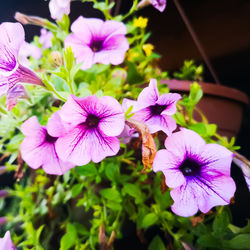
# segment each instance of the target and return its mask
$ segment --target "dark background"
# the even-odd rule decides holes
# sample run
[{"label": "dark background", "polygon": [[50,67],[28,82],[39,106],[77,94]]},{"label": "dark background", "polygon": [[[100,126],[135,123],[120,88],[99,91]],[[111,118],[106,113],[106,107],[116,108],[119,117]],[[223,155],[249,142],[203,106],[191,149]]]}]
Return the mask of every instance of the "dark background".
[{"label": "dark background", "polygon": [[[207,53],[223,85],[233,87],[243,91],[249,95],[250,91],[250,0],[179,0],[183,6]],[[138,13],[145,17],[149,17],[149,28],[152,32],[151,42],[155,45],[156,51],[163,55],[160,64],[163,69],[171,72],[178,69],[183,63],[184,59],[194,59],[198,63],[203,63],[201,57],[181,19],[172,1],[168,0],[167,8],[162,14],[152,7],[148,7]],[[0,11],[0,22],[9,21],[14,22],[13,17],[16,11],[22,12],[26,14],[50,18],[50,14],[48,8],[48,1],[40,0],[12,0],[2,1]],[[246,224],[246,218],[249,218],[250,204],[250,196],[243,177],[240,170],[236,166],[232,166],[232,173],[237,185],[236,200],[235,204],[231,206],[234,223],[237,225],[242,226]],[[243,123],[236,144],[242,147],[239,152],[250,158],[249,142],[250,136],[250,114],[249,107],[245,107]],[[91,8],[91,4],[74,1],[71,6],[71,12],[70,16],[73,22],[80,14],[86,17],[101,17],[101,14]],[[39,34],[40,28],[33,26],[25,26],[26,34],[26,40],[31,42],[33,35]],[[128,0],[123,0],[121,11],[123,12],[128,9],[132,1]],[[213,79],[205,66],[204,80],[208,82],[213,82]],[[4,187],[5,182],[1,177],[0,186]]]}]

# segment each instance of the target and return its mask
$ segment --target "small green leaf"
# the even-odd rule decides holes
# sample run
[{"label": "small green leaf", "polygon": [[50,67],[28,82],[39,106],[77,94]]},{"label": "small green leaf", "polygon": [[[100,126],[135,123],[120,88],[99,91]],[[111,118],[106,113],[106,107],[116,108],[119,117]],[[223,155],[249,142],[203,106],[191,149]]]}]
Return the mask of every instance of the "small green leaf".
[{"label": "small green leaf", "polygon": [[112,188],[105,188],[107,189],[102,189],[100,192],[101,195],[108,200],[111,200],[117,202],[121,202],[122,200],[120,194],[116,189]]},{"label": "small green leaf", "polygon": [[76,172],[81,175],[86,176],[93,176],[98,175],[97,169],[96,168],[94,164],[92,163],[85,165],[76,167]]},{"label": "small green leaf", "polygon": [[76,244],[77,238],[77,232],[75,226],[72,224],[68,223],[67,226],[66,233],[62,238],[60,244],[60,250],[67,250],[69,249]]},{"label": "small green leaf", "polygon": [[230,220],[228,213],[226,210],[221,211],[223,212],[217,214],[213,223],[213,227],[214,235],[219,238],[220,237],[225,234],[229,224]]},{"label": "small green leaf", "polygon": [[156,235],[150,243],[149,248],[148,246],[148,250],[165,250],[166,248],[161,238],[159,237],[161,236]]},{"label": "small green leaf", "polygon": [[73,186],[71,192],[72,190],[72,198],[74,198],[78,195],[79,195],[83,188],[84,184],[80,183],[76,184]]},{"label": "small green leaf", "polygon": [[126,193],[135,198],[136,198],[136,203],[139,203],[143,201],[143,195],[140,189],[137,185],[129,183],[125,183],[123,189],[122,188],[123,193]]},{"label": "small green leaf", "polygon": [[150,213],[148,214],[143,218],[142,222],[142,226],[143,228],[147,228],[154,224],[158,221],[159,218],[158,217],[155,213]]},{"label": "small green leaf", "polygon": [[108,164],[105,168],[105,174],[110,181],[114,181],[118,179],[119,177],[120,172],[119,167],[118,165],[111,163],[112,164]]},{"label": "small green leaf", "polygon": [[238,235],[232,239],[228,241],[224,241],[223,244],[224,247],[234,249],[250,249],[250,234],[240,234],[242,235]]}]

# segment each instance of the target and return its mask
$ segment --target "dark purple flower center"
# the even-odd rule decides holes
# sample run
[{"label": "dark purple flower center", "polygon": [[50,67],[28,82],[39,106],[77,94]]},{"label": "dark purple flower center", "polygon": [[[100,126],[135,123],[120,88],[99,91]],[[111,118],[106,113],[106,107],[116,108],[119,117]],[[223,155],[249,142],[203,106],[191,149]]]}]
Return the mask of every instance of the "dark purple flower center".
[{"label": "dark purple flower center", "polygon": [[45,138],[46,142],[53,144],[54,143],[55,143],[58,138],[59,137],[54,137],[50,136],[47,132],[46,136],[46,140]]},{"label": "dark purple flower center", "polygon": [[156,116],[161,114],[167,107],[169,105],[162,105],[156,104],[149,107],[149,108],[152,116]]},{"label": "dark purple flower center", "polygon": [[102,50],[103,48],[103,41],[101,40],[93,40],[90,45],[90,49],[91,48],[93,52],[98,52]]},{"label": "dark purple flower center", "polygon": [[88,128],[97,128],[98,125],[100,121],[100,118],[92,114],[89,114],[85,123],[86,124]]},{"label": "dark purple flower center", "polygon": [[195,159],[191,158],[188,158],[188,157],[184,159],[180,166],[180,169],[184,176],[196,176],[200,174],[201,166],[200,162]]}]

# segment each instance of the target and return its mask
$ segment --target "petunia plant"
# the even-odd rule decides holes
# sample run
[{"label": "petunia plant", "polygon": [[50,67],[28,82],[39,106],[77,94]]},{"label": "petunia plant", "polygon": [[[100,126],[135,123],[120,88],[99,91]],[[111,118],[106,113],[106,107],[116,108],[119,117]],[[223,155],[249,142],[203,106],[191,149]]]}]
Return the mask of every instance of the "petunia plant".
[{"label": "petunia plant", "polygon": [[[16,249],[76,249],[135,249],[133,239],[151,250],[172,249],[248,249],[250,234],[250,224],[243,228],[233,225],[229,204],[234,202],[236,186],[230,174],[232,161],[238,162],[249,184],[249,162],[235,151],[239,148],[234,145],[235,138],[228,139],[217,134],[217,124],[209,124],[205,116],[196,106],[202,97],[202,89],[195,80],[201,79],[202,67],[194,65],[193,61],[185,62],[180,72],[173,73],[175,77],[194,81],[188,96],[170,92],[167,86],[160,80],[171,78],[170,74],[161,70],[157,65],[160,56],[148,41],[150,34],[147,29],[148,18],[135,16],[142,7],[153,8],[162,13],[166,7],[166,0],[134,0],[129,11],[120,15],[114,1],[83,0],[83,6],[90,3],[103,14],[103,19],[80,16],[71,23],[69,17],[72,0],[52,0],[48,3],[52,21],[36,16],[30,16],[17,12],[13,21],[0,23],[0,175],[12,176],[13,184],[0,191],[0,223],[1,231],[0,248],[5,250]],[[23,25],[38,25],[42,31],[30,43],[26,42]],[[193,114],[198,109],[202,122],[195,121]],[[134,238],[130,240],[127,231],[134,231]]]}]

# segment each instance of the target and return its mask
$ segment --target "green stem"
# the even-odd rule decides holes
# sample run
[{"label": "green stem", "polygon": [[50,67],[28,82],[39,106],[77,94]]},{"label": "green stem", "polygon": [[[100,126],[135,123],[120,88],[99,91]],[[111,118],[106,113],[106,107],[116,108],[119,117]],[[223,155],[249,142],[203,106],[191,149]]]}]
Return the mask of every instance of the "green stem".
[{"label": "green stem", "polygon": [[138,0],[135,0],[133,3],[133,4],[131,8],[127,14],[122,17],[122,21],[129,17],[131,15],[137,10]]}]

